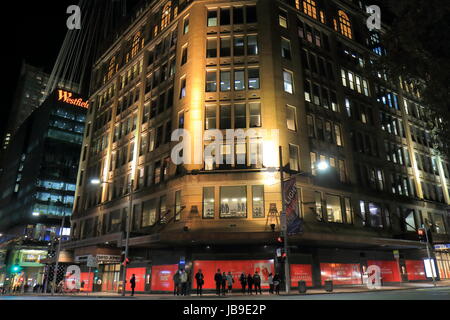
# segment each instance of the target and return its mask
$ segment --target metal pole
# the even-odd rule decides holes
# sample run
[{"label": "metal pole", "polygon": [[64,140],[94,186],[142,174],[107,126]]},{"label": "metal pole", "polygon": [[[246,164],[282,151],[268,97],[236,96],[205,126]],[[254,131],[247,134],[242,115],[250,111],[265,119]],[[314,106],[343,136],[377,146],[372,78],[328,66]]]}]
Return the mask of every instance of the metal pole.
[{"label": "metal pole", "polygon": [[55,266],[53,279],[52,284],[53,282],[51,293],[52,297],[53,296],[55,292],[56,283],[57,273],[59,266],[59,259],[61,250],[62,236],[63,230],[65,223],[65,211],[64,213],[61,225],[60,232],[59,242],[58,244],[56,256],[56,261]]},{"label": "metal pole", "polygon": [[[91,280],[91,269],[93,268],[89,267],[88,280],[86,291],[88,296],[89,294],[89,288]],[[92,283],[92,287],[93,289],[93,285]]]},{"label": "metal pole", "polygon": [[286,207],[284,193],[284,178],[283,159],[282,146],[280,146],[279,149],[280,172],[281,187],[282,209],[282,215],[285,214],[283,221],[283,227],[282,225],[284,236],[284,251],[286,255],[285,266],[285,279],[286,293],[289,294],[290,292],[290,270],[289,265],[288,242],[287,222],[286,211]]},{"label": "metal pole", "polygon": [[125,231],[126,235],[125,250],[123,269],[122,280],[123,278],[123,285],[122,296],[125,296],[126,292],[126,278],[127,264],[126,262],[128,258],[129,249],[130,227],[130,217],[132,209],[133,195],[133,190],[134,180],[131,180],[129,187],[130,192],[129,195],[129,208],[127,212]]},{"label": "metal pole", "polygon": [[431,271],[433,284],[435,288],[437,286],[435,278],[434,273],[435,268],[432,268],[436,265],[434,263],[434,259],[432,260],[429,246],[430,246],[428,234],[428,226],[426,225],[424,225],[425,229],[427,245],[426,244],[427,249],[427,253],[430,264]]}]

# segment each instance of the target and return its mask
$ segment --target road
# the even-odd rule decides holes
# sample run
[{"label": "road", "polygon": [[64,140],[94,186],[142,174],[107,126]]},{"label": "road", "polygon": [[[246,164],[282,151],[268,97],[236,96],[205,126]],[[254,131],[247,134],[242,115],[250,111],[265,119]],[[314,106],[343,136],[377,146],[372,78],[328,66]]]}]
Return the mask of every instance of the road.
[{"label": "road", "polygon": [[[340,293],[318,294],[308,295],[272,296],[266,295],[249,297],[236,295],[220,298],[218,300],[225,302],[260,300],[351,300],[450,300],[450,287],[438,287],[436,288],[427,288],[389,291],[381,291],[350,293]],[[175,299],[173,296],[163,296],[157,295],[147,296],[131,297],[111,296],[107,297],[89,296],[57,296],[53,297],[47,296],[0,296],[0,300],[35,300],[39,301],[46,300],[133,300],[163,300],[168,301],[172,300],[187,301],[191,300],[196,301],[212,301],[216,300],[216,296],[206,296],[199,298],[194,296],[190,297],[183,297]]]}]

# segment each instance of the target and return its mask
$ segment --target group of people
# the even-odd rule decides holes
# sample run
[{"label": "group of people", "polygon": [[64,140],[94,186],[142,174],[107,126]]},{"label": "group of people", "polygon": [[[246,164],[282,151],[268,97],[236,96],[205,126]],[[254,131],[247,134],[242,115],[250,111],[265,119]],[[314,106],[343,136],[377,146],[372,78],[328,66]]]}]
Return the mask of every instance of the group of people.
[{"label": "group of people", "polygon": [[185,269],[180,269],[175,273],[173,277],[174,287],[174,295],[179,296],[186,296],[188,295],[189,283],[190,276],[189,275],[186,271]]}]

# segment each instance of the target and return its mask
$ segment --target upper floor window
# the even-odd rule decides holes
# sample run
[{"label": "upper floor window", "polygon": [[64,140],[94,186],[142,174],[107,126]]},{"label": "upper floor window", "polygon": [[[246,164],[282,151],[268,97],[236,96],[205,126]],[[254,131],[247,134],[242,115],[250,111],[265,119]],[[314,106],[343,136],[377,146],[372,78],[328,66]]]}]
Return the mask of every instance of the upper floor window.
[{"label": "upper floor window", "polygon": [[344,11],[340,10],[338,11],[339,21],[339,27],[335,18],[334,23],[334,27],[336,31],[340,31],[341,34],[349,38],[349,39],[353,39],[351,24],[350,20],[348,16]]},{"label": "upper floor window", "polygon": [[164,7],[162,12],[161,25],[161,30],[168,26],[168,25],[170,22],[170,16],[172,4],[170,0]]},{"label": "upper floor window", "polygon": [[141,40],[142,36],[141,32],[139,32],[134,36],[132,44],[131,57],[132,59],[138,53],[141,47]]},{"label": "upper floor window", "polygon": [[316,2],[313,0],[304,0],[303,3],[303,9],[304,13],[310,16],[315,19],[317,19],[317,13]]},{"label": "upper floor window", "polygon": [[287,12],[283,10],[280,10],[279,15],[279,25],[284,28],[288,28],[288,21]]}]

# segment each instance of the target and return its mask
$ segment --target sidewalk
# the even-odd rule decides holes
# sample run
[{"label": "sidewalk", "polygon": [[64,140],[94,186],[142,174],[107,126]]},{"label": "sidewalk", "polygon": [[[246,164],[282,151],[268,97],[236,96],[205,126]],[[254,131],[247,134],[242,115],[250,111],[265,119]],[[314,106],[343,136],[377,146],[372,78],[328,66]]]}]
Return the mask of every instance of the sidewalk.
[{"label": "sidewalk", "polygon": [[[428,288],[434,287],[432,282],[420,282],[416,283],[402,283],[400,284],[383,286],[382,289],[376,290],[370,290],[366,287],[362,285],[358,286],[344,287],[341,286],[335,287],[332,293],[326,292],[324,288],[314,289],[308,289],[307,294],[299,294],[297,289],[292,289],[290,296],[310,295],[314,295],[350,293],[377,292],[401,290],[410,290]],[[130,299],[149,298],[182,299],[192,299],[213,298],[224,299],[236,297],[252,297],[256,299],[261,296],[257,295],[250,296],[246,295],[244,296],[240,293],[235,293],[222,297],[218,297],[213,293],[206,293],[201,297],[197,297],[193,289],[191,296],[183,297],[176,297],[171,294],[136,294],[132,298],[128,292],[126,298]],[[76,297],[84,298],[88,297],[95,298],[108,298],[112,299],[119,298],[124,298],[121,294],[115,293],[80,293],[76,294],[66,294],[62,295],[58,294],[54,297],[59,297],[64,296],[78,298]],[[437,281],[436,286],[439,287],[450,287],[450,280],[444,281]],[[31,297],[46,296],[51,297],[51,294],[28,294],[24,295],[15,295],[18,296],[27,296]],[[266,291],[261,297],[267,297],[271,296]],[[284,293],[281,293],[281,296],[288,296]]]}]

